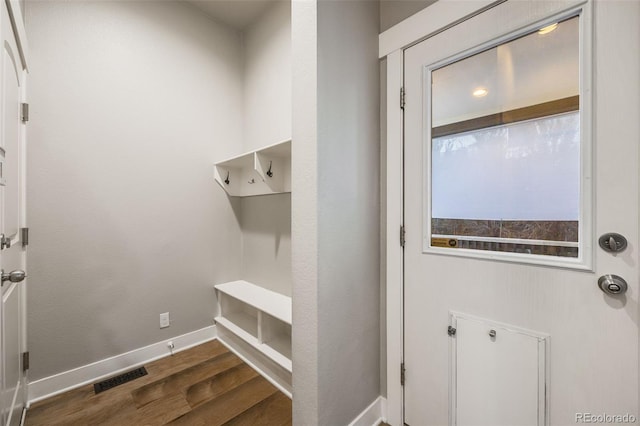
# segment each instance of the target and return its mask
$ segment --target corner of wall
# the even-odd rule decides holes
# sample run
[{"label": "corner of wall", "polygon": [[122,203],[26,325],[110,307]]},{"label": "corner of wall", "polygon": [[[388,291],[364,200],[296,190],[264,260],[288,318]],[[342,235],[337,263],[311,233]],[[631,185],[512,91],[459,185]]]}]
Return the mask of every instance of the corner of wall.
[{"label": "corner of wall", "polygon": [[292,102],[292,269],[293,283],[293,342],[292,353],[295,370],[293,377],[293,424],[318,424],[318,310],[317,287],[318,283],[317,248],[317,181],[318,177],[317,162],[317,2],[313,0],[297,0],[292,2],[292,88],[294,96]]}]

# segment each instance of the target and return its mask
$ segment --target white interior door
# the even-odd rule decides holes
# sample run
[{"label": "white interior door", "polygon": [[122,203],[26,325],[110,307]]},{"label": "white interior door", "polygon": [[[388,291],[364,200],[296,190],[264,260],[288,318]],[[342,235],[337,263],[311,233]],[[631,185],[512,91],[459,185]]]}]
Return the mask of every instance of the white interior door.
[{"label": "white interior door", "polygon": [[[505,1],[404,51],[405,108],[404,189],[404,224],[406,228],[404,302],[404,421],[411,426],[442,425],[565,425],[601,419],[614,423],[638,417],[638,256],[640,245],[638,234],[638,159],[640,67],[638,62],[640,3],[620,1]],[[629,286],[625,294],[608,295],[598,287],[599,277],[612,273],[625,279]],[[621,233],[629,243],[624,251],[611,254],[598,246],[598,237],[609,232]],[[616,283],[606,282],[605,287],[616,290]]]},{"label": "white interior door", "polygon": [[20,280],[19,271],[25,271],[25,250],[23,246],[21,229],[25,222],[24,202],[25,198],[25,163],[24,130],[21,114],[24,75],[23,68],[6,3],[3,1],[1,29],[3,43],[2,52],[2,124],[0,145],[3,151],[1,169],[3,186],[0,186],[2,197],[1,221],[3,234],[7,242],[0,252],[0,262],[3,272],[9,274],[15,271],[13,280],[5,280],[2,284],[1,324],[2,328],[2,420],[5,425],[16,425],[20,423],[21,414],[25,403],[25,382],[22,361],[22,354],[25,349],[25,282]]}]

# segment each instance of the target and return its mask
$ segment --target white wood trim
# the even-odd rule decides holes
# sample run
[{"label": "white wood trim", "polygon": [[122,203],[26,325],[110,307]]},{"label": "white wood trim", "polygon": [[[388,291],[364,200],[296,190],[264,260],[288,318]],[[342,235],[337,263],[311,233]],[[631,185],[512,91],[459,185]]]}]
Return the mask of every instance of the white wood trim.
[{"label": "white wood trim", "polygon": [[[12,410],[8,410],[8,417],[6,423],[7,425],[16,424],[13,420],[13,415],[17,412],[15,408],[18,400],[18,395],[24,391],[24,383],[21,377],[17,383],[16,388],[13,394],[12,401],[10,406]],[[24,411],[24,405],[19,412],[21,415]]]},{"label": "white wood trim", "polygon": [[[257,351],[258,351],[281,367],[289,372],[292,372],[292,361],[284,355],[274,349],[267,343],[262,343],[259,338],[255,337],[248,333],[228,319],[223,317],[215,317],[218,324],[224,327],[237,336]],[[258,331],[260,332],[261,328],[259,326]]]},{"label": "white wood trim", "polygon": [[348,425],[351,426],[377,426],[382,422],[386,421],[385,417],[386,407],[386,399],[381,396],[379,396],[362,412]]},{"label": "white wood trim", "polygon": [[291,372],[285,370],[271,359],[260,352],[257,351],[245,341],[241,339],[231,331],[227,331],[222,323],[220,325],[219,332],[217,337],[219,341],[272,384],[290,398],[292,398]]},{"label": "white wood trim", "polygon": [[387,389],[388,423],[394,426],[403,425],[402,387],[400,385],[400,365],[403,359],[403,330],[402,326],[403,308],[403,251],[400,245],[399,238],[400,227],[403,223],[403,114],[399,104],[400,90],[403,84],[403,54],[398,50],[387,56],[387,206],[387,238],[386,257],[387,267],[386,282],[387,304],[387,322],[386,326],[387,338]]},{"label": "white wood trim", "polygon": [[29,49],[25,26],[21,8],[18,0],[5,0],[9,14],[9,16],[12,22],[16,39],[17,46],[20,54],[23,69],[28,71],[28,53]]},{"label": "white wood trim", "polygon": [[593,53],[594,37],[593,0],[583,0],[576,8],[580,15],[580,35],[579,39],[580,61],[579,65],[581,85],[580,91],[581,137],[581,182],[579,230],[579,238],[583,238],[580,257],[589,270],[595,270],[595,255],[594,244],[596,233],[595,222],[596,202],[595,181],[596,166],[594,161],[595,143],[595,125],[596,121],[595,112],[596,108],[595,99],[595,82],[594,78],[595,66],[595,57]]},{"label": "white wood trim", "polygon": [[486,0],[467,1],[447,0],[440,0],[380,34],[379,39],[379,57],[382,58],[399,49],[403,49],[419,41],[444,30],[479,13],[504,1]]},{"label": "white wood trim", "polygon": [[173,353],[185,350],[216,338],[217,331],[215,326],[209,326],[202,329],[171,338],[137,349],[96,362],[34,381],[28,384],[28,406],[33,403],[59,394],[109,377],[164,357],[172,353],[166,345],[170,339],[175,345]]},{"label": "white wood trim", "polygon": [[243,280],[240,280],[231,282],[215,285],[215,289],[223,293],[241,301],[284,322],[288,324],[292,323],[292,298],[264,288]]},{"label": "white wood trim", "polygon": [[280,148],[287,146],[291,144],[291,138],[278,142],[256,149],[231,157],[222,160],[215,163],[216,164],[222,164],[229,163],[247,156],[251,156],[256,153],[265,151],[269,152],[274,151],[272,152],[277,152],[283,150]]}]

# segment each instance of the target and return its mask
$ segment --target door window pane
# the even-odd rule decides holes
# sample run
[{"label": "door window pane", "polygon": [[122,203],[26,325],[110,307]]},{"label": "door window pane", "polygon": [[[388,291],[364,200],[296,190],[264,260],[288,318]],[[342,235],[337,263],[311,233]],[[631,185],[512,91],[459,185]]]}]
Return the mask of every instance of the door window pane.
[{"label": "door window pane", "polygon": [[431,210],[428,218],[430,246],[569,257],[579,257],[580,181],[580,142],[578,18],[575,17],[434,70],[431,74],[432,92],[430,155]]}]

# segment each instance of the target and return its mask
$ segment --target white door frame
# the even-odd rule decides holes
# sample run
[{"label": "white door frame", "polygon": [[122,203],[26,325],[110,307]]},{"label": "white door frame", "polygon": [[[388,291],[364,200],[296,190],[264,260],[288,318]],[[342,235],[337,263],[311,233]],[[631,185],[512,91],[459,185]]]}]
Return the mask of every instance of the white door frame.
[{"label": "white door frame", "polygon": [[[9,13],[11,21],[14,27],[14,31],[23,69],[23,72],[27,73],[29,69],[28,62],[29,52],[24,18],[19,0],[5,0]],[[23,91],[23,98],[27,93]]]},{"label": "white door frame", "polygon": [[[404,50],[413,45],[437,34],[505,1],[506,0],[478,0],[472,1],[440,0],[435,3],[387,30],[379,35],[379,58],[387,60],[386,97],[387,101],[386,110],[386,238],[387,243],[385,255],[386,265],[386,348],[387,422],[393,426],[403,425],[403,389],[401,385],[401,368],[404,344],[403,323],[404,255],[399,242],[399,232],[404,223],[403,158],[404,145],[403,124],[404,116],[400,104],[400,94],[403,87],[404,63]],[[585,0],[564,0],[568,9],[585,2]]]},{"label": "white door frame", "polygon": [[[20,59],[20,64],[22,68],[21,83],[21,102],[27,102],[27,83],[29,51],[24,18],[19,0],[5,0],[13,30]],[[22,317],[21,320],[21,352],[27,352],[27,328],[26,324],[27,308],[27,303],[26,299],[27,295],[26,287],[23,283],[18,290],[22,292],[22,297],[20,309]],[[24,154],[21,159],[21,180],[26,183],[26,166],[27,168],[26,153],[27,129],[25,123],[22,123],[21,136],[20,144]],[[26,219],[26,188],[21,195],[21,202],[23,207],[20,219],[20,227],[28,227]],[[28,389],[27,372],[22,377],[23,383],[21,391],[23,393],[22,397],[25,404],[25,409],[28,399]],[[24,262],[25,272],[27,269],[27,260],[25,257]],[[24,408],[21,416],[24,416]]]}]

